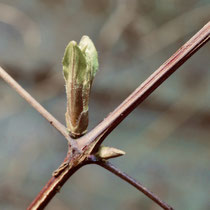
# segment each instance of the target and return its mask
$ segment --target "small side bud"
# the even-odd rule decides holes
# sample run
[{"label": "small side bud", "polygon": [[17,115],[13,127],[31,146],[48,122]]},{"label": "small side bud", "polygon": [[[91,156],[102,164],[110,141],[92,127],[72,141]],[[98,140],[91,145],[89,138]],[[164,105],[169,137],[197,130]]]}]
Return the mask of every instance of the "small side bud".
[{"label": "small side bud", "polygon": [[101,146],[96,154],[96,158],[97,157],[100,159],[107,159],[114,158],[124,155],[125,153],[124,151],[111,147],[109,147]]},{"label": "small side bud", "polygon": [[66,83],[67,105],[67,109],[65,117],[66,117],[66,124],[71,136],[75,138],[79,137],[83,135],[87,132],[88,122],[88,109],[89,99],[92,83],[96,73],[98,69],[98,57],[97,52],[93,43],[88,36],[83,36],[79,44],[79,46],[75,41],[71,41],[66,48],[63,59],[63,70],[64,78]]}]

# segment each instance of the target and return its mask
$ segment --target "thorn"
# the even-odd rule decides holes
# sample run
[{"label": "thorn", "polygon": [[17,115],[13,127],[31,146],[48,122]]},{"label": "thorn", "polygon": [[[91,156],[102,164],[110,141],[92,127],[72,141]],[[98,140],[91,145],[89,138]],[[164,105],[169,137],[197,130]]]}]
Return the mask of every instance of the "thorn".
[{"label": "thorn", "polygon": [[96,157],[98,157],[100,159],[108,159],[117,157],[121,156],[125,154],[125,152],[116,148],[110,147],[100,146],[100,147],[97,153],[96,152]]}]

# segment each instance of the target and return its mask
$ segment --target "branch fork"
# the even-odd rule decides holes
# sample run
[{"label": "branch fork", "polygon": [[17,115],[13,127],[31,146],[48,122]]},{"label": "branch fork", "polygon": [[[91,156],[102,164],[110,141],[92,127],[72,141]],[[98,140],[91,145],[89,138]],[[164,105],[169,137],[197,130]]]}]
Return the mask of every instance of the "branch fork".
[{"label": "branch fork", "polygon": [[[91,131],[85,135],[75,140],[70,137],[66,128],[46,110],[9,75],[7,74],[5,70],[0,67],[0,76],[13,88],[32,106],[45,118],[67,139],[69,146],[68,154],[59,168],[54,172],[52,177],[41,191],[27,209],[43,209],[60,189],[72,174],[84,165],[93,163],[101,166],[113,173],[135,187],[146,195],[164,209],[172,210],[173,208],[159,199],[159,198],[149,191],[138,182],[126,174],[122,172],[106,160],[112,157],[121,155],[125,152],[114,149],[106,148],[104,149],[100,147],[106,137],[117,125],[143,101],[165,80],[185,62],[200,48],[209,41],[210,37],[210,22],[209,22],[172,56],[144,82],[120,105],[103,121]],[[113,150],[118,154],[114,155]]]}]

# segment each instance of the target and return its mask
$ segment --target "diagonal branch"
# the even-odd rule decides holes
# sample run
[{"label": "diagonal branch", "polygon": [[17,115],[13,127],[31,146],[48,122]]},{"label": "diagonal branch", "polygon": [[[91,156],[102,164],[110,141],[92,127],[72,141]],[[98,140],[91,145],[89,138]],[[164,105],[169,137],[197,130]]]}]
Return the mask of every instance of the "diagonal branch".
[{"label": "diagonal branch", "polygon": [[120,170],[112,164],[110,162],[106,161],[96,161],[95,163],[110,171],[112,173],[124,180],[133,186],[144,194],[156,203],[161,207],[166,210],[173,210],[173,208],[164,202],[154,194],[151,192],[146,188],[139,182],[125,173]]},{"label": "diagonal branch", "polygon": [[0,77],[6,82],[21,96],[35,109],[47,120],[48,120],[50,124],[54,126],[67,140],[72,146],[76,146],[76,142],[71,139],[67,130],[63,124],[62,124],[52,115],[38,102],[23,88],[1,67],[0,68]]},{"label": "diagonal branch", "polygon": [[90,132],[84,136],[79,139],[78,142],[80,148],[84,148],[91,143],[96,142],[97,146],[95,147],[94,151],[96,151],[107,135],[118,125],[119,125],[122,120],[129,114],[142,102],[158,87],[173,73],[184,63],[199,49],[206,43],[210,40],[210,22],[209,22],[199,31],[187,42],[173,55],[164,63],[147,79],[126,99],[106,118]]},{"label": "diagonal branch", "polygon": [[61,172],[56,174],[56,177],[54,174],[47,183],[42,189],[36,197],[28,207],[27,210],[35,210],[33,209],[39,210],[44,209],[54,196],[59,192],[61,188],[65,183],[78,169],[84,165],[85,165],[85,162],[80,163],[74,166],[75,165],[69,165],[65,163],[69,160],[69,155],[67,155],[63,162],[60,166],[59,168],[60,170],[62,166],[62,170]]}]

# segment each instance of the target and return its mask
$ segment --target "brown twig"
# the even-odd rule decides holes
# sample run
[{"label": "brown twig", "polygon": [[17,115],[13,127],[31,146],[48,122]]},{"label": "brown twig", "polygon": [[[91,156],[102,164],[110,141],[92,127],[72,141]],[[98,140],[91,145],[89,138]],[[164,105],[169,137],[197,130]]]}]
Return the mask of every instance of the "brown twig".
[{"label": "brown twig", "polygon": [[[84,165],[84,163],[82,163],[72,168],[70,167],[65,167],[62,172],[57,176],[52,176],[50,180],[48,182],[42,189],[31,204],[28,206],[27,210],[40,210],[45,208],[50,201],[55,195],[55,194],[59,192],[61,188],[64,184],[80,167]],[[65,164],[69,157],[67,156],[64,160],[61,166]]]},{"label": "brown twig", "polygon": [[[210,5],[208,4],[207,4],[200,7],[197,7],[191,10],[185,12],[163,24],[163,25],[155,29],[150,31],[143,36],[141,38],[141,49],[144,49],[143,54],[140,55],[144,58],[140,58],[143,60],[149,59],[148,58],[162,50],[168,46],[172,45],[175,42],[192,33],[203,24],[208,20],[209,16]],[[186,23],[192,27],[186,27]]]},{"label": "brown twig", "polygon": [[95,163],[99,165],[113,173],[130,184],[136,188],[152,200],[164,209],[167,210],[173,210],[173,208],[164,202],[159,198],[142,185],[142,184],[119,169],[109,162],[107,161],[96,161]]},{"label": "brown twig", "polygon": [[[79,147],[84,148],[91,143],[98,141],[97,145],[99,146],[103,141],[108,134],[130,113],[142,102],[159,86],[173,73],[184,63],[199,49],[206,43],[209,41],[210,35],[210,22],[209,22],[198,32],[187,42],[173,55],[164,63],[147,79],[126,99],[106,118],[92,130],[78,141]],[[94,151],[98,149],[96,146]],[[97,139],[100,137],[100,140]]]},{"label": "brown twig", "polygon": [[0,77],[8,83],[18,94],[22,97],[35,109],[47,120],[48,120],[50,124],[54,126],[67,140],[73,147],[76,147],[76,142],[72,140],[65,126],[62,124],[52,115],[38,102],[23,88],[1,67],[0,68]]},{"label": "brown twig", "polygon": [[[69,154],[59,168],[57,176],[53,176],[47,184],[38,195],[29,207],[28,209],[43,209],[69,177],[80,167],[86,163],[87,158],[91,154],[97,151],[98,147],[109,133],[138,105],[145,99],[165,80],[198,50],[202,46],[209,40],[210,30],[210,21],[182,47],[145,81],[118,107],[103,121],[90,132],[76,141],[73,141],[69,136],[64,126],[59,122],[48,112],[19,85],[0,67],[0,76],[22,96],[27,101],[39,112],[58,130],[63,134],[70,143],[71,150],[69,150]],[[75,146],[76,150],[73,149],[75,142],[78,142]],[[111,172],[115,172],[110,170]]]}]

